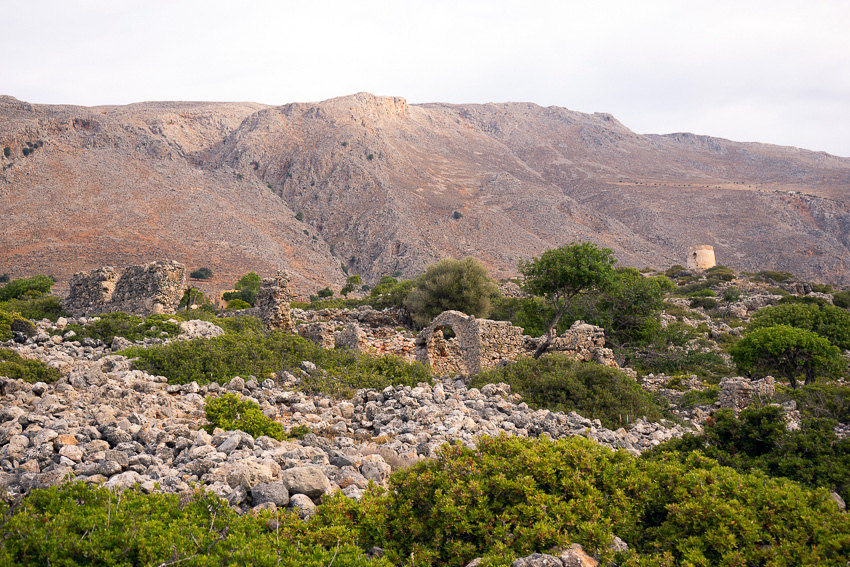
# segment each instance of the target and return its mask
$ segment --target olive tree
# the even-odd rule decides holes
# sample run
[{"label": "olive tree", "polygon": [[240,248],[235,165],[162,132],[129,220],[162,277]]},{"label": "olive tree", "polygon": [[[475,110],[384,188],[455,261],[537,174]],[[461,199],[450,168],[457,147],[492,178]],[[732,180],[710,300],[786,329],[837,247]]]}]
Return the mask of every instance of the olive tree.
[{"label": "olive tree", "polygon": [[812,384],[818,375],[837,376],[846,370],[846,363],[841,356],[841,351],[827,340],[810,331],[786,325],[777,325],[752,330],[729,350],[732,358],[741,371],[757,376],[773,374],[786,378],[793,388],[797,388],[797,377],[802,374],[805,378],[805,385]]},{"label": "olive tree", "polygon": [[519,269],[524,278],[522,289],[531,294],[543,297],[551,309],[552,315],[547,326],[546,337],[533,356],[538,359],[549,347],[554,337],[554,332],[560,319],[568,310],[572,301],[582,293],[593,291],[605,291],[613,285],[616,274],[613,266],[616,262],[610,249],[600,248],[591,242],[575,243],[546,251],[540,256],[519,264]]},{"label": "olive tree", "polygon": [[426,271],[415,280],[413,288],[404,301],[404,305],[411,313],[414,323],[420,327],[427,326],[434,317],[447,310],[456,310],[478,317],[487,317],[491,308],[491,297],[498,293],[498,289],[489,276],[486,268],[476,258],[468,257],[461,260],[445,259],[427,267]]}]

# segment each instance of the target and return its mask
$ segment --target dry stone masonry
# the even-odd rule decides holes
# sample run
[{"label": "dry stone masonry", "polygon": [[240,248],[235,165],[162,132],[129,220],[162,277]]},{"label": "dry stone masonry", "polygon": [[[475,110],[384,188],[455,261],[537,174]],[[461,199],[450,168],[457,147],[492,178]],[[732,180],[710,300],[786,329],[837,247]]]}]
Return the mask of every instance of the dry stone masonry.
[{"label": "dry stone masonry", "polygon": [[750,405],[754,398],[767,399],[772,398],[775,393],[775,381],[773,377],[769,376],[757,381],[742,377],[728,377],[721,380],[720,385],[719,402],[721,407],[732,409],[736,414]]},{"label": "dry stone masonry", "polygon": [[713,247],[708,245],[700,246],[689,248],[688,258],[687,259],[687,268],[693,270],[703,270],[711,268],[716,265],[715,253]]},{"label": "dry stone masonry", "polygon": [[148,315],[154,313],[174,313],[186,289],[185,266],[177,262],[165,260],[127,267],[121,273],[112,267],[104,267],[88,272],[80,272],[73,275],[70,281],[69,295],[64,303],[64,308],[76,316],[82,316],[123,311],[130,313]]},{"label": "dry stone masonry", "polygon": [[295,328],[290,315],[290,303],[295,296],[290,289],[291,277],[289,273],[279,270],[275,277],[265,278],[261,281],[261,286],[257,295],[256,304],[263,325],[270,330],[282,330],[289,333],[295,333]]},{"label": "dry stone masonry", "polygon": [[[475,318],[456,311],[446,311],[440,315],[416,337],[416,353],[418,361],[430,366],[435,374],[471,376],[481,371],[494,368],[504,361],[512,361],[522,356],[531,356],[544,338],[533,338],[522,334],[522,329],[507,322]],[[554,339],[548,351],[552,355],[561,355],[576,361],[595,361],[610,367],[618,367],[611,350],[605,347],[604,333],[602,328],[578,321],[560,336]],[[444,329],[451,329],[454,336],[446,339]]]}]

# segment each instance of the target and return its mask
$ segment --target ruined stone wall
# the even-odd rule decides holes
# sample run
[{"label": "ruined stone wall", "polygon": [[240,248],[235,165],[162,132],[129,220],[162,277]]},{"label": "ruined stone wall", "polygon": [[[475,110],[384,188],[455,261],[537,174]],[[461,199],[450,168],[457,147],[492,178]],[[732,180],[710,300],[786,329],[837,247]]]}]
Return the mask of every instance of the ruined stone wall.
[{"label": "ruined stone wall", "polygon": [[723,378],[720,383],[720,391],[718,399],[722,408],[732,409],[736,414],[750,405],[754,398],[760,398],[765,399],[773,397],[775,393],[775,382],[773,377],[768,376],[760,380],[755,381],[742,377],[731,377]]},{"label": "ruined stone wall", "polygon": [[[546,353],[564,356],[572,360],[580,362],[595,361],[606,366],[618,367],[611,349],[605,348],[605,341],[604,330],[600,327],[584,323],[583,321],[576,321],[570,328],[561,335],[555,338]],[[543,337],[528,344],[536,350],[536,346]],[[533,354],[533,349],[528,354]]]},{"label": "ruined stone wall", "polygon": [[[416,339],[416,355],[419,362],[430,366],[440,375],[441,369],[460,368],[465,370],[457,373],[468,375],[478,374],[482,366],[481,348],[481,334],[478,320],[473,316],[469,316],[461,312],[451,310],[444,312],[434,319],[431,324],[420,332]],[[448,327],[454,332],[457,349],[450,340],[445,340],[442,329]]]},{"label": "ruined stone wall", "polygon": [[526,341],[521,327],[514,326],[508,321],[496,321],[484,319],[476,319],[479,335],[479,370],[485,370],[494,369],[502,360],[514,360],[525,353]]},{"label": "ruined stone wall", "polygon": [[689,248],[689,251],[687,261],[687,268],[701,270],[708,269],[716,265],[715,253],[713,247],[708,245],[700,246]]},{"label": "ruined stone wall", "polygon": [[182,264],[172,261],[159,261],[146,264],[126,267],[121,273],[111,267],[105,267],[89,272],[80,272],[71,277],[69,294],[63,305],[65,309],[76,316],[92,315],[122,311],[135,314],[174,313],[186,289],[185,268]]},{"label": "ruined stone wall", "polygon": [[335,324],[327,322],[316,322],[297,326],[297,332],[300,336],[317,344],[326,349],[333,349],[335,346]]},{"label": "ruined stone wall", "polygon": [[295,333],[296,331],[290,315],[290,303],[295,296],[290,289],[291,276],[286,272],[279,270],[274,277],[262,279],[260,288],[255,304],[262,322],[265,327],[270,330],[282,330],[289,333]]}]

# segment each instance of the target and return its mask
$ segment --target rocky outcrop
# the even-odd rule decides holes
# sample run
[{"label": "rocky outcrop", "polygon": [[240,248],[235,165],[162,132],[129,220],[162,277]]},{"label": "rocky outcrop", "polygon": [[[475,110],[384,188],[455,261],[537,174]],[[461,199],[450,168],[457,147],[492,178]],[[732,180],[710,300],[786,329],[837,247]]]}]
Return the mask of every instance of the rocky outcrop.
[{"label": "rocky outcrop", "polygon": [[154,313],[174,313],[186,289],[185,268],[182,264],[172,261],[159,261],[141,265],[129,266],[120,272],[112,267],[105,267],[89,272],[78,272],[71,278],[69,294],[63,305],[66,310],[77,316],[82,316],[123,311],[130,313],[147,315]]}]

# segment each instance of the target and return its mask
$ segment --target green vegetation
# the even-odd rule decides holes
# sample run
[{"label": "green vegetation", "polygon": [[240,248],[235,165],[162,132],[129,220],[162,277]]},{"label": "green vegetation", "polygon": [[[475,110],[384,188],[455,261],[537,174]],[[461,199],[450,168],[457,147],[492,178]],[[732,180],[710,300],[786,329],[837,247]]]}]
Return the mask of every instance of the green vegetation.
[{"label": "green vegetation", "polygon": [[725,266],[718,264],[704,271],[709,278],[724,281],[732,281],[736,276],[735,272],[729,268]]},{"label": "green vegetation", "polygon": [[539,257],[519,264],[519,270],[524,275],[523,288],[527,292],[544,298],[552,312],[552,318],[547,322],[546,340],[541,343],[534,356],[538,358],[545,352],[555,335],[555,330],[561,317],[566,313],[572,301],[583,292],[607,290],[612,286],[615,272],[613,266],[616,261],[611,250],[606,248],[599,249],[594,243],[584,242],[548,250]]},{"label": "green vegetation", "polygon": [[223,294],[222,298],[226,301],[230,301],[233,299],[239,299],[253,306],[256,300],[256,296],[259,291],[261,283],[261,279],[259,275],[252,271],[240,278],[234,285],[235,292],[228,292]]},{"label": "green vegetation", "polygon": [[759,310],[752,318],[750,330],[779,325],[786,325],[813,332],[826,339],[834,345],[844,350],[850,349],[850,312],[838,307],[826,304],[791,303],[769,307]]},{"label": "green vegetation", "polygon": [[63,309],[59,298],[51,295],[45,295],[28,299],[21,298],[0,302],[0,311],[17,312],[23,317],[34,320],[48,319],[55,322],[60,317],[68,315]]},{"label": "green vegetation", "polygon": [[11,280],[4,286],[0,288],[0,302],[4,302],[13,299],[32,299],[49,293],[53,283],[53,281],[50,277],[42,275],[38,275],[30,278],[23,278]]},{"label": "green vegetation", "polygon": [[329,287],[325,287],[325,288],[318,290],[317,294],[318,298],[323,299],[329,298],[333,297],[334,293]]},{"label": "green vegetation", "polygon": [[845,290],[833,294],[833,304],[837,307],[845,309],[850,309],[850,290]]},{"label": "green vegetation", "polygon": [[9,158],[11,154],[11,148],[7,146],[3,148],[3,153],[4,157]]},{"label": "green vegetation", "polygon": [[265,379],[282,370],[295,370],[305,360],[313,362],[323,370],[302,379],[301,388],[314,393],[321,392],[334,395],[352,395],[357,388],[382,389],[390,385],[415,385],[419,382],[432,382],[427,368],[419,364],[410,364],[397,357],[387,356],[376,358],[344,350],[327,350],[298,336],[275,332],[265,335],[249,328],[239,332],[231,332],[216,338],[181,341],[147,348],[133,347],[123,353],[130,357],[137,357],[133,367],[155,374],[166,376],[171,384],[225,382],[237,375],[253,375]]},{"label": "green vegetation", "polygon": [[233,299],[227,302],[227,310],[238,310],[251,308],[251,305],[248,303],[239,299]]},{"label": "green vegetation", "polygon": [[0,311],[0,341],[4,341],[12,339],[13,335],[11,326],[13,322],[22,319],[19,313],[15,312]]},{"label": "green vegetation", "polygon": [[145,338],[159,338],[174,337],[180,333],[180,327],[178,323],[173,322],[173,316],[160,314],[151,315],[144,319],[124,312],[118,312],[99,315],[99,320],[83,325],[76,324],[68,325],[61,333],[73,330],[76,334],[75,339],[86,337],[100,340],[107,344],[111,344],[115,336],[119,336],[131,341],[141,340]]},{"label": "green vegetation", "polygon": [[[580,436],[558,441],[500,437],[478,439],[477,449],[446,445],[436,457],[393,474],[389,492],[371,488],[359,503],[338,495],[327,499],[309,524],[286,512],[238,515],[213,494],[200,492],[182,501],[177,495],[145,494],[134,490],[115,492],[78,483],[32,492],[17,508],[5,510],[1,533],[0,563],[27,565],[248,565],[363,566],[367,565],[462,566],[479,556],[484,566],[508,567],[515,558],[578,543],[605,563],[613,560],[620,566],[805,565],[844,567],[850,548],[850,516],[840,513],[824,489],[809,490],[789,480],[735,471],[697,453],[660,455],[652,459],[637,459],[622,451],[616,453]],[[630,550],[615,554],[609,547],[615,535],[629,543]],[[385,549],[385,556],[368,561],[364,551],[374,545]]]},{"label": "green vegetation", "polygon": [[447,310],[457,310],[469,315],[484,318],[489,314],[491,305],[490,297],[498,293],[498,289],[488,275],[486,268],[477,260],[468,256],[462,260],[444,259],[435,264],[428,266],[425,272],[415,280],[414,286],[404,301],[404,305],[411,313],[414,323],[420,328],[427,326],[436,316]]},{"label": "green vegetation", "polygon": [[16,351],[9,349],[0,349],[0,376],[5,376],[9,378],[23,380],[29,383],[42,382],[48,383],[56,381],[59,377],[59,373],[56,369],[46,366],[43,362],[36,360],[26,359],[20,356]]},{"label": "green vegetation", "polygon": [[362,286],[362,280],[360,275],[350,275],[346,280],[346,285],[340,290],[340,294],[347,298],[348,294],[354,291],[356,286]]},{"label": "green vegetation", "polygon": [[699,406],[710,405],[718,400],[720,390],[719,386],[712,386],[702,390],[690,390],[681,397],[678,402],[678,407],[684,409],[690,409]]},{"label": "green vegetation", "polygon": [[850,422],[850,388],[846,384],[823,382],[812,384],[795,389],[778,389],[775,400],[781,402],[794,401],[803,416],[830,419],[845,423]]},{"label": "green vegetation", "polygon": [[802,374],[805,378],[805,384],[812,384],[818,376],[836,376],[846,371],[846,363],[841,356],[841,351],[825,339],[810,331],[785,325],[759,328],[750,331],[729,350],[732,358],[741,371],[759,377],[771,374],[781,376],[788,380],[794,389],[797,385],[797,377]]},{"label": "green vegetation", "polygon": [[213,277],[213,273],[211,269],[205,267],[196,270],[190,273],[190,277],[197,279],[209,279]]},{"label": "green vegetation", "polygon": [[183,500],[175,494],[144,494],[136,490],[116,491],[85,486],[82,482],[33,492],[15,509],[1,503],[6,521],[0,528],[4,544],[0,549],[0,565],[61,565],[69,567],[84,567],[178,565],[182,567],[206,567],[214,565],[249,565],[259,567],[286,565],[310,567],[326,567],[330,565],[360,567],[390,565],[384,560],[368,560],[341,517],[335,525],[323,526],[304,523],[291,513],[240,516],[215,495],[201,491]]},{"label": "green vegetation", "polygon": [[689,304],[691,308],[702,308],[706,310],[711,310],[717,308],[718,303],[717,300],[712,297],[706,297],[698,296],[692,298]]},{"label": "green vegetation", "polygon": [[236,395],[228,393],[215,398],[207,396],[205,410],[206,418],[211,423],[203,428],[211,435],[217,426],[225,431],[240,430],[254,437],[266,436],[282,441],[287,437],[281,425],[265,416],[257,403],[245,400],[240,400]]},{"label": "green vegetation", "polygon": [[757,273],[751,279],[757,282],[772,282],[779,283],[793,279],[794,275],[790,272],[765,270]]},{"label": "green vegetation", "polygon": [[0,274],[0,283],[6,283],[10,281],[10,275],[7,273],[2,273],[4,274]]},{"label": "green vegetation", "polygon": [[644,459],[667,459],[666,453],[673,453],[679,460],[685,460],[690,452],[698,451],[724,465],[743,472],[758,470],[773,477],[784,477],[811,487],[822,487],[837,491],[844,499],[850,500],[850,439],[839,440],[833,431],[834,421],[823,419],[804,419],[798,431],[787,431],[780,406],[745,409],[737,419],[730,410],[719,410],[700,435],[687,434],[683,438],[670,440],[645,454]]},{"label": "green vegetation", "polygon": [[453,219],[456,220],[462,219],[464,215],[460,212],[458,211],[454,211],[453,214]]},{"label": "green vegetation", "polygon": [[520,394],[528,405],[536,409],[544,408],[552,411],[577,412],[590,419],[599,419],[607,428],[615,428],[632,423],[636,418],[645,417],[651,420],[662,419],[664,409],[652,395],[641,388],[636,381],[618,370],[603,366],[597,363],[580,363],[571,361],[562,356],[552,355],[538,359],[524,358],[503,368],[482,372],[473,379],[471,387],[480,387],[486,384],[503,382],[510,385],[512,391]]}]

